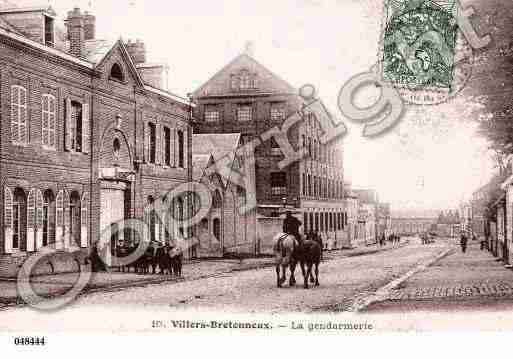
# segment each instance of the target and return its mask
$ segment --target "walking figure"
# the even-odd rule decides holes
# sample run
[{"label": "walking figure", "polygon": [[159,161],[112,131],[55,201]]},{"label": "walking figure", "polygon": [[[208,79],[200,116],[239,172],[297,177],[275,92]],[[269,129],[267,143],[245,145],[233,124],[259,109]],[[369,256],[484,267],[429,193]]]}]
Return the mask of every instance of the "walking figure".
[{"label": "walking figure", "polygon": [[465,253],[466,251],[468,239],[466,235],[463,233],[461,236],[460,243],[462,251],[462,253]]}]

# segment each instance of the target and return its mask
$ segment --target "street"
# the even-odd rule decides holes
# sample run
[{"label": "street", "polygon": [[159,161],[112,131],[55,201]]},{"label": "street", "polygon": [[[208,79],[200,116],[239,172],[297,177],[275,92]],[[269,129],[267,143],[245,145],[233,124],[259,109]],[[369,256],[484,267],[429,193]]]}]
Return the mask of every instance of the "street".
[{"label": "street", "polygon": [[[463,255],[455,239],[439,239],[434,243],[425,246],[413,238],[400,246],[373,246],[361,249],[325,253],[325,258],[320,267],[320,287],[303,290],[300,269],[295,272],[299,283],[293,288],[286,286],[280,289],[275,286],[275,271],[269,259],[249,260],[246,264],[229,261],[198,262],[184,266],[184,280],[178,281],[160,277],[121,273],[104,274],[97,282],[110,278],[108,284],[83,293],[70,305],[48,315],[27,306],[14,303],[0,307],[0,330],[24,330],[30,321],[32,330],[64,329],[75,330],[89,330],[152,329],[153,320],[164,318],[187,319],[215,313],[214,318],[253,315],[264,316],[301,314],[314,318],[327,313],[339,315],[355,314],[362,319],[386,314],[394,316],[393,328],[451,328],[450,323],[439,319],[448,312],[461,323],[472,323],[472,317],[465,313],[482,313],[480,325],[495,325],[493,314],[513,309],[513,272],[506,268],[487,251],[480,251],[478,242],[470,243],[467,252]],[[49,282],[69,283],[70,278],[62,274],[59,278],[34,278],[34,284],[49,289]],[[492,313],[489,322],[482,318]],[[509,317],[501,314],[503,321]]]},{"label": "street", "polygon": [[[189,310],[207,312],[248,314],[247,313],[269,314],[341,312],[351,310],[355,302],[371,295],[377,290],[413,269],[447,250],[447,244],[443,242],[427,246],[413,243],[395,248],[387,248],[381,251],[347,257],[330,253],[320,267],[320,287],[306,290],[302,288],[302,276],[298,267],[296,274],[299,283],[293,288],[286,286],[280,289],[275,286],[275,271],[273,267],[227,272],[197,279],[193,278],[179,282],[166,282],[111,290],[107,289],[82,295],[71,305],[50,315],[42,315],[28,307],[13,306],[5,307],[1,313],[0,329],[22,330],[27,320],[34,324],[34,330],[52,327],[57,324],[61,328],[79,328],[86,329],[88,320],[93,321],[91,328],[100,325],[102,329],[112,329],[108,321],[97,321],[105,315],[110,317],[115,313],[131,313],[129,320],[137,320],[147,310],[158,312],[177,313]],[[84,312],[92,314],[87,319],[79,314]],[[79,324],[76,318],[81,318]]]}]

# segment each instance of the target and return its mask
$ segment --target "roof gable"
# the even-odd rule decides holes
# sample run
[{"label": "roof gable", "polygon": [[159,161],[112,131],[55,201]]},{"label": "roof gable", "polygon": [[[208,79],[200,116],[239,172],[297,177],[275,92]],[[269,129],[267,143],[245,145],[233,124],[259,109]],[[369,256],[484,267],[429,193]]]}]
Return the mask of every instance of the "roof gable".
[{"label": "roof gable", "polygon": [[[117,40],[114,42],[110,42],[107,40],[94,40],[86,42],[86,54],[87,60],[95,64],[95,68],[101,70],[111,57],[115,56],[115,54],[119,54],[119,58],[123,60],[123,66],[135,83],[141,87],[144,87],[144,83],[133,62],[121,38]],[[110,71],[110,69],[102,69],[106,71]]]},{"label": "roof gable", "polygon": [[[224,67],[193,93],[193,97],[198,97],[246,93],[287,93],[294,94],[298,92],[294,87],[251,57],[246,54],[241,54]],[[240,91],[234,91],[231,86],[231,81],[233,76],[237,76],[244,70],[255,79],[256,83],[255,89]]]}]

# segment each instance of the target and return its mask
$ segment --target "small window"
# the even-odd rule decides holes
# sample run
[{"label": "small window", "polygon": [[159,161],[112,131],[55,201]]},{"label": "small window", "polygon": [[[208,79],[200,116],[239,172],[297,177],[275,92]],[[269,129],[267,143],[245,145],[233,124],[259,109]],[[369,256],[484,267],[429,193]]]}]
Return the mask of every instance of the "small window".
[{"label": "small window", "polygon": [[204,116],[205,121],[208,122],[218,122],[220,119],[220,113],[217,107],[218,106],[211,105],[210,106],[206,106]]},{"label": "small window", "polygon": [[48,16],[45,16],[45,45],[49,47],[54,47],[54,19]]},{"label": "small window", "polygon": [[245,71],[243,71],[240,76],[240,89],[242,90],[246,90],[250,88],[251,86],[251,78],[249,73]]},{"label": "small window", "polygon": [[272,122],[273,121],[283,121],[285,118],[285,111],[283,105],[279,104],[272,104],[271,106],[271,110],[270,114]]},{"label": "small window", "polygon": [[123,72],[120,65],[116,63],[112,66],[110,74],[110,78],[117,81],[121,82],[125,81],[124,80]]},{"label": "small window", "polygon": [[287,177],[285,172],[272,172],[271,175],[271,191],[273,195],[286,195],[287,193]]},{"label": "small window", "polygon": [[280,147],[278,143],[273,136],[271,139],[271,155],[275,156],[279,156],[282,155],[282,152]]},{"label": "small window", "polygon": [[251,106],[247,105],[242,105],[238,107],[237,112],[237,120],[240,122],[247,122],[252,120],[252,110]]}]

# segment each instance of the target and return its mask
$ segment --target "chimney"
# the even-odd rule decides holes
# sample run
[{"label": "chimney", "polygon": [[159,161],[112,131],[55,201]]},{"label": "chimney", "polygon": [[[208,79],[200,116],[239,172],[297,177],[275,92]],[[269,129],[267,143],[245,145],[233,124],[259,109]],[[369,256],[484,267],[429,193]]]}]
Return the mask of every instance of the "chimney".
[{"label": "chimney", "polygon": [[73,10],[68,12],[68,16],[65,22],[67,29],[67,36],[70,43],[70,52],[73,56],[80,57],[84,57],[85,43],[85,34],[84,17],[81,12],[79,8],[74,8]]},{"label": "chimney", "polygon": [[84,36],[86,41],[95,39],[96,31],[96,20],[95,16],[86,11],[84,15]]},{"label": "chimney", "polygon": [[146,50],[144,42],[137,40],[134,42],[130,40],[127,41],[126,46],[128,53],[129,53],[131,58],[135,65],[146,63]]}]

